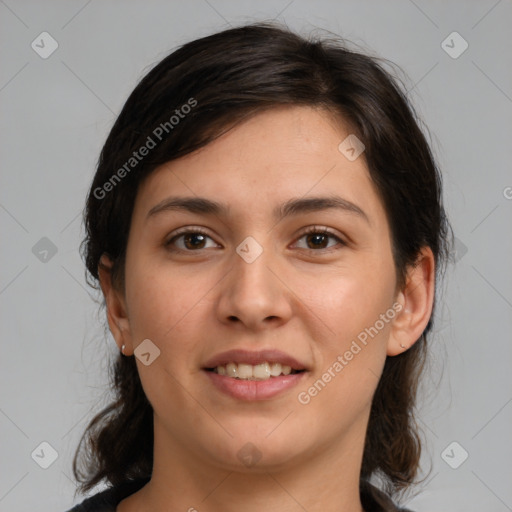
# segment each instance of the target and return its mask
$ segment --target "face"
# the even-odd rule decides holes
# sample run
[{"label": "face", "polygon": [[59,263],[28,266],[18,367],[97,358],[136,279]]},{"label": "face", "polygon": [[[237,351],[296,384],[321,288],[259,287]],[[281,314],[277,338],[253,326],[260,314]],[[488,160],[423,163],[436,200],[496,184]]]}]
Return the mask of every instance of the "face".
[{"label": "face", "polygon": [[241,124],[201,150],[161,166],[151,174],[138,190],[127,248],[121,329],[130,354],[146,339],[149,364],[136,360],[144,390],[155,411],[155,443],[179,457],[230,470],[253,466],[253,470],[291,467],[322,452],[347,450],[350,445],[362,447],[371,402],[392,340],[393,326],[399,308],[389,227],[384,208],[371,180],[363,156],[351,161],[337,148],[351,131],[324,111],[304,107],[283,107],[262,113]]}]

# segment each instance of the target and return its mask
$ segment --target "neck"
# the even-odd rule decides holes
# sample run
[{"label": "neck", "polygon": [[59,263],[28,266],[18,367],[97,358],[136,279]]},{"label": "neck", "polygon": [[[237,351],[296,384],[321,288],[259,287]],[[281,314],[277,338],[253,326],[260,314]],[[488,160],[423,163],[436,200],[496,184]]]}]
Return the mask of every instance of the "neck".
[{"label": "neck", "polygon": [[198,459],[194,452],[169,439],[162,425],[155,421],[155,442],[153,474],[150,482],[140,491],[124,501],[118,508],[118,512],[129,512],[137,510],[151,510],[158,512],[173,510],[204,512],[257,512],[268,509],[290,512],[304,511],[313,512],[363,512],[359,492],[359,476],[365,437],[344,435],[344,441],[335,445],[331,443],[323,449],[317,447],[314,453],[301,457],[300,461],[291,461],[278,468],[265,466],[249,468],[243,472],[206,463],[204,459]]}]

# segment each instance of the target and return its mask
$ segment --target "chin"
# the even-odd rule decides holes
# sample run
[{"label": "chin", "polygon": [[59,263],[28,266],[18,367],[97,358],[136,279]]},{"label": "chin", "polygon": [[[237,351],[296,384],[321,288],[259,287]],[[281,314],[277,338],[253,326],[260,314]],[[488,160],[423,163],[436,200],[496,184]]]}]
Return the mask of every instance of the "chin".
[{"label": "chin", "polygon": [[298,458],[302,458],[307,450],[303,438],[291,436],[284,430],[279,436],[275,431],[268,435],[271,429],[265,431],[265,434],[252,434],[249,428],[243,433],[227,440],[226,450],[212,454],[221,466],[230,471],[246,473],[260,473],[280,471],[295,466]]}]

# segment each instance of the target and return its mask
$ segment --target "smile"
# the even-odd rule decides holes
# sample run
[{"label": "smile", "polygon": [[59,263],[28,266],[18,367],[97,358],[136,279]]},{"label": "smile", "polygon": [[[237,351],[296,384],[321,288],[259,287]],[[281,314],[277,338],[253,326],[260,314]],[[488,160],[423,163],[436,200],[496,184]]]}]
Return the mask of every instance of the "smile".
[{"label": "smile", "polygon": [[217,391],[237,400],[250,401],[268,400],[284,393],[300,383],[309,372],[310,368],[306,363],[298,360],[289,354],[278,350],[269,348],[264,350],[254,351],[243,349],[234,349],[213,356],[202,365],[202,372]]},{"label": "smile", "polygon": [[222,365],[206,370],[214,372],[219,375],[226,376],[241,380],[252,380],[261,381],[282,376],[299,373],[305,370],[299,370],[293,369],[288,365],[283,365],[277,362],[273,363],[266,362],[255,365],[231,362],[225,365]]}]

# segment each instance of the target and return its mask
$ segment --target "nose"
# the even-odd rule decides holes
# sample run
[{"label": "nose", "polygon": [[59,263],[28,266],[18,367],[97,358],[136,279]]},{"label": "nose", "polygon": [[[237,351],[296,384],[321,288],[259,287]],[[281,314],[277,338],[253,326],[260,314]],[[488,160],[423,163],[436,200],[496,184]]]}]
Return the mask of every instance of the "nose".
[{"label": "nose", "polygon": [[233,267],[221,284],[220,297],[217,303],[217,313],[219,322],[255,331],[259,331],[285,324],[292,317],[292,306],[293,294],[287,285],[270,250],[263,250],[262,254],[254,261],[250,263],[246,261],[235,252],[233,256]]}]

